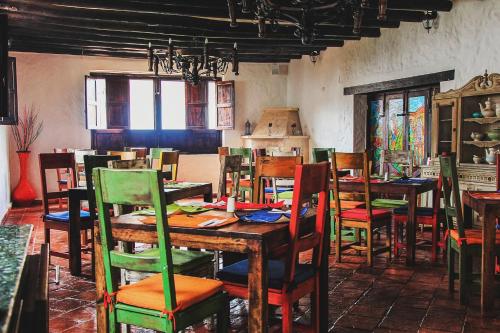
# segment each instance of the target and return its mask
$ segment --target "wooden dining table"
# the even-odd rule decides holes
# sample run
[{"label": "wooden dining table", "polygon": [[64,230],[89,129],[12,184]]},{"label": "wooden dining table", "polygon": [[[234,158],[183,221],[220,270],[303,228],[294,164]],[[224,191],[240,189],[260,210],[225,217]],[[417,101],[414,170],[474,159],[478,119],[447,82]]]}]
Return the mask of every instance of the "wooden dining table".
[{"label": "wooden dining table", "polygon": [[[215,229],[211,228],[194,228],[170,226],[169,231],[172,245],[193,248],[244,253],[248,255],[249,263],[249,275],[248,279],[249,297],[248,332],[267,332],[268,326],[268,272],[267,265],[268,259],[274,250],[289,242],[289,231],[287,223],[264,224],[260,223],[246,223],[239,221],[232,224]],[[156,225],[143,223],[138,215],[123,215],[112,219],[112,233],[114,239],[127,242],[157,243]],[[324,241],[324,252],[320,282],[320,295],[321,327],[320,332],[327,332],[328,320],[328,274],[329,230],[326,231]],[[95,239],[97,299],[102,299],[105,287],[104,270],[102,261],[101,244],[98,228],[96,228]],[[107,332],[108,326],[106,311],[101,302],[96,302],[98,332]],[[302,232],[306,233],[313,228],[315,213],[310,213],[303,219],[301,228]]]},{"label": "wooden dining table", "polygon": [[473,211],[477,212],[483,219],[482,236],[481,294],[481,311],[484,316],[488,314],[494,309],[495,295],[495,265],[496,223],[498,218],[500,218],[500,194],[497,192],[492,192],[464,191],[462,195],[462,199],[464,207],[464,221],[473,221]]},{"label": "wooden dining table", "polygon": [[[372,193],[386,194],[405,195],[408,201],[408,214],[406,226],[406,240],[407,244],[406,255],[406,265],[410,266],[415,264],[416,236],[416,212],[418,199],[418,195],[431,191],[435,192],[437,189],[437,180],[433,179],[429,179],[428,181],[416,183],[399,183],[392,181],[375,181],[370,184],[370,189]],[[364,191],[364,182],[344,180],[339,182],[340,192],[363,193]],[[333,191],[333,183],[329,186]]]},{"label": "wooden dining table", "polygon": [[[77,276],[81,275],[81,247],[80,228],[81,224],[80,217],[81,202],[88,200],[87,187],[77,187],[69,189],[68,197],[69,221],[70,225],[69,240],[69,265],[71,275]],[[205,202],[212,202],[212,183],[168,182],[165,185],[165,192],[167,203],[172,203],[175,201],[187,198],[199,196],[203,196]]]}]

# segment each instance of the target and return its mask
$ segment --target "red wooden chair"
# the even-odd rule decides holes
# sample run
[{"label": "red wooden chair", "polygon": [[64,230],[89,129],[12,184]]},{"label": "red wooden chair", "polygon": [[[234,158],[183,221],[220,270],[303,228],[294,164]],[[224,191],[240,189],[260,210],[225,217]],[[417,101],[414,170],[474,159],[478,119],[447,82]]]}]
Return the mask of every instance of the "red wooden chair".
[{"label": "red wooden chair", "polygon": [[[282,332],[288,333],[292,332],[293,313],[292,312],[293,304],[306,295],[311,294],[312,311],[310,331],[319,332],[319,270],[323,248],[323,240],[328,204],[329,180],[329,163],[323,162],[318,164],[300,165],[295,166],[295,187],[292,208],[292,213],[289,225],[290,241],[287,246],[271,253],[272,257],[281,259],[268,261],[269,282],[268,303],[274,305],[282,307]],[[224,283],[224,288],[229,294],[239,298],[248,298],[248,260],[244,260],[226,267],[217,274]],[[316,211],[315,227],[312,232],[304,236],[301,232],[300,227],[301,221],[300,212],[303,205],[311,201],[314,194],[318,194],[318,205]],[[310,264],[298,264],[299,253],[313,249],[313,258]]]},{"label": "red wooden chair", "polygon": [[[433,191],[433,208],[423,207],[417,207],[416,213],[417,217],[416,224],[429,225],[432,227],[431,253],[432,261],[437,262],[437,254],[438,248],[445,248],[445,244],[440,243],[440,230],[441,223],[446,224],[446,217],[443,210],[440,208],[442,193],[442,177],[439,176],[437,187],[437,189]],[[394,246],[393,250],[395,256],[399,256],[399,250],[407,247],[406,244],[402,239],[403,237],[401,227],[405,225],[407,221],[408,206],[403,206],[393,210],[393,220]]]},{"label": "red wooden chair", "polygon": [[[68,232],[68,244],[79,239],[81,230],[93,230],[93,224],[90,218],[89,212],[84,211],[80,211],[81,222],[81,226],[80,230],[76,230],[71,234],[69,215],[69,211],[59,211],[55,212],[50,210],[49,200],[65,198],[68,198],[68,190],[49,192],[47,184],[47,170],[68,169],[70,175],[72,184],[76,184],[76,177],[74,153],[44,153],[39,155],[39,163],[40,169],[44,212],[43,216],[45,236],[45,243],[50,244],[50,230],[57,230]],[[70,264],[74,258],[70,258],[67,253],[56,252],[51,250],[50,255],[70,259]]]},{"label": "red wooden chair", "polygon": [[[344,250],[352,248],[357,251],[366,251],[367,255],[367,261],[369,266],[373,266],[373,256],[387,251],[390,259],[391,253],[391,211],[383,209],[372,209],[371,202],[370,170],[368,153],[341,153],[333,152],[332,155],[333,184],[335,209],[336,244],[336,256],[337,262],[341,262],[341,255]],[[364,192],[365,206],[362,208],[356,208],[347,210],[343,210],[341,204],[340,177],[339,170],[351,170],[359,172],[363,175],[362,181],[364,185]],[[385,246],[375,248],[373,241],[374,230],[386,227],[387,234]],[[345,244],[342,243],[342,229],[346,227],[356,229],[356,241]],[[361,233],[364,229],[366,232],[366,245],[362,245]]]},{"label": "red wooden chair", "polygon": [[[496,182],[497,180],[496,187],[497,191],[500,191],[500,154],[497,154],[496,165]],[[496,272],[499,273],[500,273],[500,261],[497,257],[496,263],[497,261],[496,268]],[[498,218],[497,221],[497,229],[500,229],[500,224]]]},{"label": "red wooden chair", "polygon": [[[57,182],[59,191],[67,190],[72,187],[71,180],[71,176],[68,169],[57,169],[56,172],[57,178]],[[54,148],[53,151],[55,153],[67,153],[69,152],[67,148]],[[61,199],[58,199],[59,209],[63,207],[62,203],[63,203]]]}]

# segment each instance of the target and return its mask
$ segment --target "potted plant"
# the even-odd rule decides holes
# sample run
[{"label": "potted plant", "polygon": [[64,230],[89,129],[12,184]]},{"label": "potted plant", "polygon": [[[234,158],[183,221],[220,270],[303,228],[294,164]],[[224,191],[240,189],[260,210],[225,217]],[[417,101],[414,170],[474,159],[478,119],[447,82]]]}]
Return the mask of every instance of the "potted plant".
[{"label": "potted plant", "polygon": [[28,179],[27,169],[30,153],[30,148],[40,135],[43,127],[43,122],[38,119],[38,114],[33,106],[29,107],[31,108],[25,107],[17,125],[11,125],[12,132],[17,148],[17,152],[20,165],[20,179],[18,184],[12,194],[12,200],[15,205],[20,206],[26,206],[31,205],[36,198],[36,194]]}]

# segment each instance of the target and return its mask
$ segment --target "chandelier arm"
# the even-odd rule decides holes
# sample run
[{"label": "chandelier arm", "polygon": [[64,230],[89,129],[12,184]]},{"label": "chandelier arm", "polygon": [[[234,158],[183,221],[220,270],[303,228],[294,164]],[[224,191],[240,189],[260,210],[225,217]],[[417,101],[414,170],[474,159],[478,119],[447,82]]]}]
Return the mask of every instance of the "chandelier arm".
[{"label": "chandelier arm", "polygon": [[[301,11],[305,9],[304,7],[300,8],[285,6],[280,5],[275,3],[271,0],[262,0],[262,3],[267,6],[272,8],[273,9],[278,9],[284,11],[300,12]],[[314,11],[329,9],[333,9],[339,5],[341,0],[337,0],[336,2],[330,4],[310,7],[309,10]]]}]

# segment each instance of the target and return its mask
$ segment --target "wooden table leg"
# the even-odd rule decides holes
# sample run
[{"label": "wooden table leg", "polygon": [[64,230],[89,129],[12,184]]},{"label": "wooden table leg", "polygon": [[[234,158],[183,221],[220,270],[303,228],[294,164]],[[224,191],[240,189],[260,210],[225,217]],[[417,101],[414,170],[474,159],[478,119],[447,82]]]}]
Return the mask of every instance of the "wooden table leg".
[{"label": "wooden table leg", "polygon": [[252,241],[248,243],[250,247],[249,258],[249,274],[248,278],[249,296],[249,307],[248,332],[257,332],[266,333],[268,329],[267,327],[268,319],[268,288],[267,253],[264,244],[260,241]]},{"label": "wooden table leg", "polygon": [[96,294],[96,300],[97,298],[96,307],[97,331],[99,333],[108,333],[108,324],[107,310],[105,309],[102,301],[105,288],[105,273],[103,264],[102,259],[102,250],[99,229],[96,224],[94,228],[94,240],[95,262],[95,272]]},{"label": "wooden table leg", "polygon": [[327,211],[327,217],[325,227],[324,240],[321,262],[319,278],[319,305],[320,319],[319,332],[328,332],[329,310],[329,297],[328,293],[329,289],[328,285],[329,269],[330,240],[331,225],[330,222],[330,208]]},{"label": "wooden table leg", "polygon": [[78,195],[70,190],[68,195],[69,225],[69,234],[68,238],[69,246],[69,261],[70,271],[71,275],[76,276],[81,275],[81,240],[80,233],[81,229],[80,212],[80,201]]},{"label": "wooden table leg", "polygon": [[482,249],[482,261],[481,284],[481,308],[482,314],[486,314],[492,310],[494,306],[495,296],[495,253],[496,222],[496,215],[489,209],[487,208],[479,214],[483,216]]},{"label": "wooden table leg", "polygon": [[213,200],[213,196],[212,185],[210,185],[210,190],[204,194],[204,202],[212,202]]},{"label": "wooden table leg", "polygon": [[415,261],[416,231],[416,218],[417,198],[417,194],[416,189],[410,188],[407,194],[408,200],[408,213],[406,227],[406,238],[407,242],[406,255],[406,265],[409,266],[414,265]]}]

